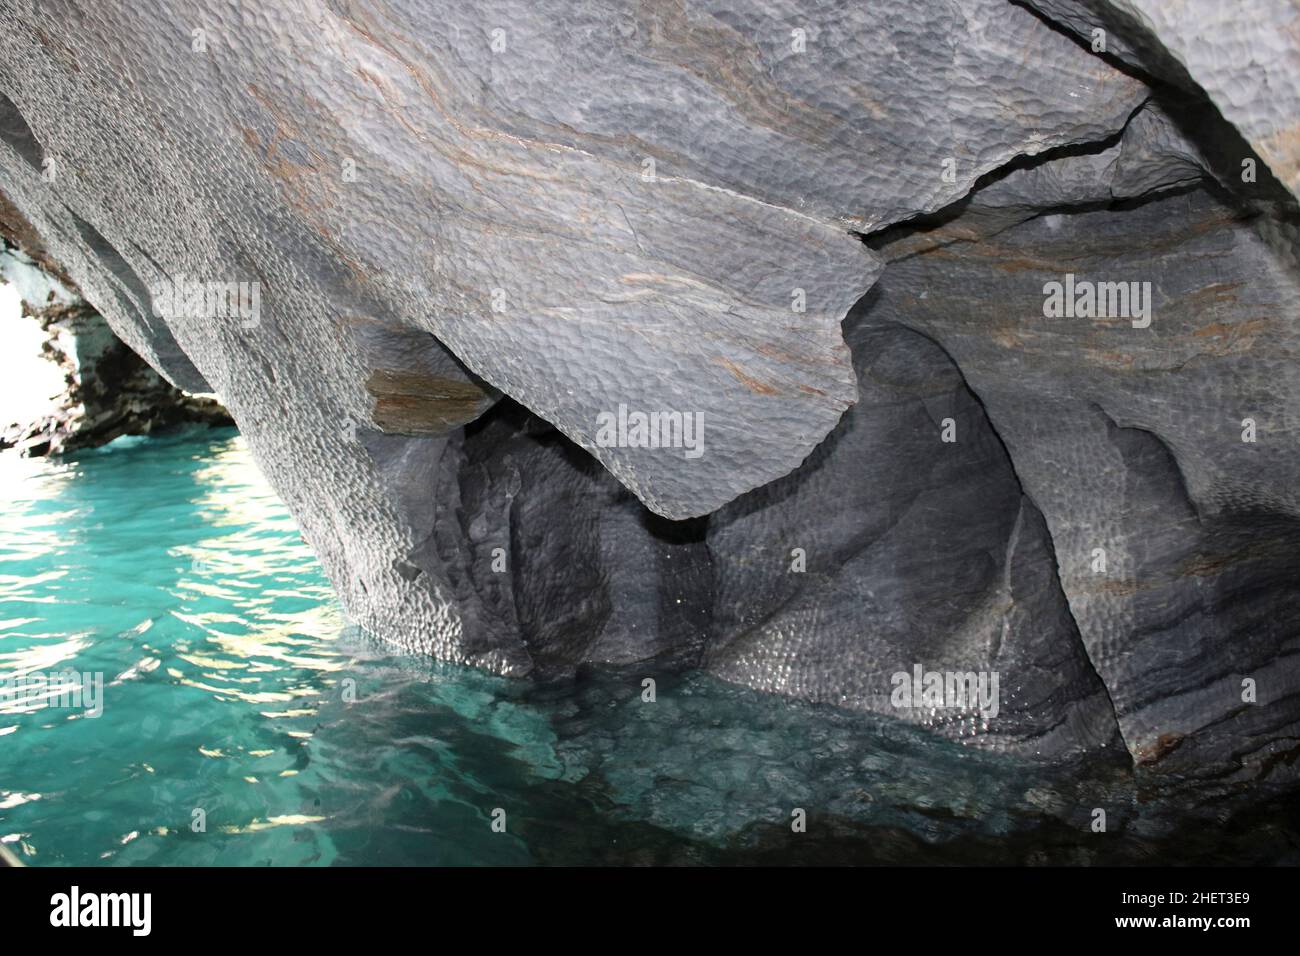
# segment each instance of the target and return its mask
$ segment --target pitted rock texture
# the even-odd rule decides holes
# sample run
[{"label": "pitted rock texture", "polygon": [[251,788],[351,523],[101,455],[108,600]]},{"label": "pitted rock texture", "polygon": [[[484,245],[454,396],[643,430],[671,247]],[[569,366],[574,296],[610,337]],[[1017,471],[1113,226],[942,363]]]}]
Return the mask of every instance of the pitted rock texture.
[{"label": "pitted rock texture", "polygon": [[[852,233],[947,203],[1010,157],[1104,136],[1119,127],[1145,90],[1002,0],[967,0],[931,14],[906,3],[834,12],[790,2],[757,5],[741,16],[711,5],[652,8],[616,4],[564,16],[532,3],[352,5],[342,12],[314,3],[257,9],[256,15],[181,6],[152,16],[89,5],[14,26],[5,60],[20,64],[4,87],[60,179],[35,202],[51,217],[71,217],[78,247],[107,265],[138,343],[168,367],[172,343],[159,340],[139,278],[263,281],[266,336],[308,334],[323,318],[348,324],[357,314],[431,332],[478,376],[527,405],[597,457],[652,509],[671,518],[702,514],[798,465],[855,398],[852,375],[837,324],[879,271]],[[702,416],[708,452],[698,458],[598,443],[597,417],[623,407]],[[313,283],[325,315],[300,331],[288,317],[305,293],[293,271],[277,276],[275,254],[302,261],[293,244],[314,246],[334,267]],[[176,194],[194,197],[179,237],[107,237],[108,223],[168,219],[165,203]],[[60,87],[79,105],[79,137],[108,143],[95,169],[69,145],[66,103],[44,102]],[[99,186],[120,152],[140,153],[151,153],[108,195]],[[863,90],[859,76],[904,62],[909,76],[895,89]],[[207,335],[173,320],[195,355],[214,351]],[[285,209],[279,236],[243,209]],[[262,236],[277,252],[253,256],[238,237]],[[1050,74],[1029,67],[1029,55],[1052,57]],[[223,72],[238,70],[244,82],[222,83]]]},{"label": "pitted rock texture", "polygon": [[[1079,34],[1091,47],[1095,44],[1131,65],[1173,83],[1206,92],[1222,114],[1250,144],[1288,190],[1300,196],[1300,36],[1300,8],[1290,0],[1086,0],[1026,0],[1046,16]],[[1237,162],[1253,158],[1243,151]]]},{"label": "pitted rock texture", "polygon": [[[1001,707],[992,720],[974,706],[936,711],[916,701],[906,717],[956,738],[980,738],[983,745],[1058,752],[1106,746],[1115,739],[1115,721],[1103,687],[1089,663],[1052,568],[1052,546],[1041,513],[1021,490],[1005,449],[950,358],[932,340],[899,326],[875,323],[880,293],[874,290],[846,324],[859,369],[860,402],[799,471],[741,499],[711,517],[707,537],[718,591],[706,664],[719,675],[793,696],[896,715],[893,675],[914,669],[999,674]],[[951,422],[959,441],[942,442],[945,422]],[[791,573],[801,555],[807,570]]]},{"label": "pitted rock texture", "polygon": [[[1025,493],[1043,513],[1053,541],[1059,579],[1089,658],[1107,687],[1127,745],[1138,761],[1156,761],[1207,727],[1221,739],[1233,736],[1233,761],[1266,760],[1292,748],[1300,720],[1295,701],[1299,688],[1300,597],[1289,569],[1300,541],[1295,446],[1298,391],[1296,323],[1300,292],[1293,247],[1277,250],[1262,222],[1198,189],[1129,209],[1039,217],[984,241],[951,245],[895,263],[868,319],[889,328],[900,324],[932,337],[956,360],[1009,451]],[[1102,280],[1150,283],[1150,325],[1137,329],[1131,317],[1045,316],[1044,287],[1070,273],[1081,283]],[[1254,682],[1255,702],[1243,699],[1245,678]]]},{"label": "pitted rock texture", "polygon": [[[1292,21],[1283,14],[1196,35],[1156,3],[982,0],[850,2],[452,2],[224,4],[190,1],[139,9],[49,1],[0,7],[0,188],[124,341],[177,385],[217,390],[358,621],[391,642],[509,674],[567,675],[586,664],[668,660],[770,691],[899,717],[982,746],[1055,756],[1124,746],[1136,761],[1212,773],[1282,774],[1294,762],[1296,601],[1283,569],[1294,552],[1295,202],[1275,179],[1242,177],[1243,161],[1262,158],[1291,187],[1284,117],[1263,87],[1290,89],[1294,44],[1274,37],[1250,63],[1246,47],[1270,24],[1285,38]],[[1072,277],[1151,284],[1149,324],[1128,315],[1067,319],[1044,314],[1047,285]],[[890,682],[913,667],[1001,676],[998,711],[898,705]],[[608,442],[600,422],[627,412],[700,416],[701,453]],[[252,283],[261,306],[238,315],[158,307],[185,284]],[[1086,27],[1104,13],[1110,47],[1094,54]],[[1243,704],[1242,678],[1257,681],[1259,701]],[[1260,439],[1240,441],[1248,417]]]}]

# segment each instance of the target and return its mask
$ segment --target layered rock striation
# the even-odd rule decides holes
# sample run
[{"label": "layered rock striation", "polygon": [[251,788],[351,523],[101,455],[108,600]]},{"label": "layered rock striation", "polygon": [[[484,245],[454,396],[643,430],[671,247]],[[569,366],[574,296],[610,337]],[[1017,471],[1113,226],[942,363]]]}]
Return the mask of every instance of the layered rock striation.
[{"label": "layered rock striation", "polygon": [[[1050,755],[1123,749],[1140,764],[1255,778],[1288,772],[1300,726],[1300,603],[1287,570],[1297,551],[1295,170],[1286,119],[1295,116],[1296,46],[1283,10],[1235,22],[1192,3],[1177,22],[1160,5],[1127,0],[672,3],[188,3],[126,11],[89,3],[10,4],[0,16],[0,188],[122,340],[178,388],[220,393],[356,619],[391,642],[508,674],[567,674],[584,664],[669,660],[768,691],[899,716],[980,745]],[[919,670],[998,677],[997,704],[900,702],[898,676]]]}]

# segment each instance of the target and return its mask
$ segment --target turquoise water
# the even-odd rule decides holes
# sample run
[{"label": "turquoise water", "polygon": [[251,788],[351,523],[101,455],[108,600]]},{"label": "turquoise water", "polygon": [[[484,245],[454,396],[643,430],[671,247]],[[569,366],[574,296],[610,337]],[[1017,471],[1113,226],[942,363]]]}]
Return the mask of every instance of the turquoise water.
[{"label": "turquoise water", "polygon": [[[230,865],[630,863],[667,862],[1084,862],[1157,859],[1169,838],[1194,859],[1241,853],[1222,817],[1190,839],[1136,794],[1128,769],[1108,766],[1072,776],[939,741],[895,722],[784,701],[690,674],[659,673],[656,702],[640,699],[645,670],[585,672],[578,679],[543,685],[506,680],[393,652],[346,623],[318,564],[232,429],[119,441],[64,463],[0,456],[0,677],[58,671],[103,675],[102,714],[0,697],[0,839],[29,865],[225,864]],[[1088,831],[1091,807],[1118,807],[1115,841],[1098,841]],[[806,832],[791,829],[796,807],[808,816]]]}]

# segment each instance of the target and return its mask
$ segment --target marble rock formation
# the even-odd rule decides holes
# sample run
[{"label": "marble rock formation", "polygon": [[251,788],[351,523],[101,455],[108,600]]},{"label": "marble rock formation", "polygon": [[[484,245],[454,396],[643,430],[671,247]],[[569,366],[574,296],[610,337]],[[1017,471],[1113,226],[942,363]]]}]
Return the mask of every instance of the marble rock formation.
[{"label": "marble rock formation", "polygon": [[[1238,22],[1207,2],[1172,6],[1141,0],[976,0],[592,2],[414,0],[253,4],[182,1],[143,7],[17,0],[0,9],[0,188],[122,339],[176,386],[221,395],[359,624],[400,645],[508,674],[563,675],[586,663],[675,662],[777,693],[898,716],[983,746],[1052,755],[1125,748],[1137,763],[1262,775],[1293,764],[1300,710],[1300,602],[1286,570],[1297,551],[1295,158],[1296,44],[1291,16],[1267,3]],[[899,700],[897,675],[916,670],[999,677],[995,706]]]},{"label": "marble rock formation", "polygon": [[234,423],[223,407],[211,397],[190,395],[170,384],[116,336],[105,320],[81,295],[63,269],[48,256],[27,222],[0,198],[0,280],[17,288],[25,321],[38,321],[45,335],[41,353],[62,372],[63,387],[52,399],[48,409],[33,420],[0,423],[0,450],[11,448],[26,456],[56,455],[105,444],[120,436],[149,434],[180,425],[228,426]]}]

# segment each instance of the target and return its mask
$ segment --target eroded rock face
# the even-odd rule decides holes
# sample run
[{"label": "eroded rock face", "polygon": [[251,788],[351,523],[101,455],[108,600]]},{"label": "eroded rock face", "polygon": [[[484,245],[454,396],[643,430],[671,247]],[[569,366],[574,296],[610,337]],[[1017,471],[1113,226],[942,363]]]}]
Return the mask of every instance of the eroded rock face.
[{"label": "eroded rock face", "polygon": [[[255,9],[189,2],[151,13],[51,2],[5,10],[0,50],[0,187],[123,339],[176,385],[219,392],[359,623],[404,646],[511,674],[566,675],[582,664],[669,660],[774,692],[898,716],[985,746],[1052,755],[1125,746],[1138,761],[1276,765],[1296,724],[1295,597],[1283,571],[1294,550],[1294,200],[1269,176],[1243,177],[1252,143],[1290,186],[1276,109],[1224,88],[1235,45],[1192,44],[1139,3],[809,3],[347,3],[296,2]],[[915,668],[1000,676],[998,707],[900,705],[894,678]],[[1047,288],[1075,280],[1150,284],[1134,315],[1047,316]],[[628,442],[630,416],[652,413],[695,434],[662,432],[671,448]],[[1290,52],[1262,65],[1269,84],[1294,79]],[[1111,47],[1094,55],[1087,24],[1105,13]],[[1259,700],[1243,704],[1240,681],[1256,680]]]},{"label": "eroded rock face", "polygon": [[[1297,546],[1296,453],[1285,436],[1297,429],[1296,316],[1300,299],[1295,260],[1269,244],[1270,225],[1224,205],[1199,188],[1132,209],[1040,217],[980,242],[950,246],[891,265],[886,292],[870,311],[873,322],[899,323],[936,338],[957,362],[1010,453],[1024,491],[1042,510],[1052,537],[1059,576],[1088,655],[1108,688],[1128,747],[1139,760],[1154,760],[1209,725],[1216,734],[1240,734],[1236,756],[1287,745],[1299,715],[1288,700],[1300,686],[1294,651],[1300,628],[1300,598],[1289,570]],[[1070,274],[1081,289],[1090,281],[1147,282],[1149,316],[1046,316],[1044,287]],[[1243,677],[1277,696],[1243,707]]]},{"label": "eroded rock face", "polygon": [[[170,384],[116,336],[102,316],[85,301],[13,209],[0,209],[0,281],[15,286],[21,298],[22,321],[37,321],[45,335],[41,351],[62,375],[63,385],[43,412],[15,422],[0,422],[0,450],[11,448],[26,456],[56,455],[105,444],[122,435],[142,435],[182,425],[228,426],[234,423],[223,407],[211,397],[190,395]],[[35,258],[9,242],[23,241]]]},{"label": "eroded rock face", "polygon": [[1292,194],[1300,192],[1300,129],[1297,125],[1297,107],[1300,103],[1300,10],[1293,4],[1262,0],[1243,0],[1229,4],[1213,0],[1185,0],[1176,4],[1157,0],[1027,0],[1030,6],[1130,66],[1192,90],[1204,90],[1223,116],[1237,129]]}]

